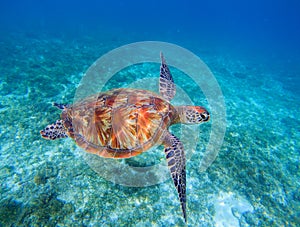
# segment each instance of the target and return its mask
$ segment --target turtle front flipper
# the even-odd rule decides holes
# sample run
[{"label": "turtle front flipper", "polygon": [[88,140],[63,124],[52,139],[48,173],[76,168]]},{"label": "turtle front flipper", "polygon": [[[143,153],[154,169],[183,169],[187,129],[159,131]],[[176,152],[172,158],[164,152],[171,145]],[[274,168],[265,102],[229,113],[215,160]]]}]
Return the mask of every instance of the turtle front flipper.
[{"label": "turtle front flipper", "polygon": [[169,101],[172,100],[176,93],[176,87],[173,79],[169,69],[164,58],[163,54],[162,53],[160,54],[161,58],[160,74],[159,85],[159,91],[162,96],[167,100]]},{"label": "turtle front flipper", "polygon": [[167,131],[167,134],[164,139],[163,143],[165,147],[164,151],[166,156],[168,166],[170,170],[173,181],[178,193],[179,198],[185,222],[187,221],[186,212],[186,162],[184,150],[182,142],[175,136]]},{"label": "turtle front flipper", "polygon": [[52,140],[68,137],[66,133],[65,127],[64,126],[62,120],[57,120],[54,124],[48,125],[45,129],[40,131],[41,136],[45,139]]}]

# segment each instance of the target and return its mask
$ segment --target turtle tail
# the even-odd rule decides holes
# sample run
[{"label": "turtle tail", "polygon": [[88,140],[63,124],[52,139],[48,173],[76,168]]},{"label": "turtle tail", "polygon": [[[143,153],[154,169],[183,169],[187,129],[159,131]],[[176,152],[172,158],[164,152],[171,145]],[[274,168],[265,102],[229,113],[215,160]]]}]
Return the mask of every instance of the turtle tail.
[{"label": "turtle tail", "polygon": [[57,107],[59,109],[63,110],[69,107],[71,105],[67,104],[55,103],[53,103],[53,106]]}]

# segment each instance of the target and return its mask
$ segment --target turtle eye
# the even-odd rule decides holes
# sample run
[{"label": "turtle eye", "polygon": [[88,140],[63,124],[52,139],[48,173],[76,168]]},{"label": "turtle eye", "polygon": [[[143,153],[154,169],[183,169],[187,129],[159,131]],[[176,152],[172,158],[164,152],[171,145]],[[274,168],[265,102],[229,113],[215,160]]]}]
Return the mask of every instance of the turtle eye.
[{"label": "turtle eye", "polygon": [[202,113],[200,114],[202,121],[208,121],[210,117],[209,113],[207,112]]}]

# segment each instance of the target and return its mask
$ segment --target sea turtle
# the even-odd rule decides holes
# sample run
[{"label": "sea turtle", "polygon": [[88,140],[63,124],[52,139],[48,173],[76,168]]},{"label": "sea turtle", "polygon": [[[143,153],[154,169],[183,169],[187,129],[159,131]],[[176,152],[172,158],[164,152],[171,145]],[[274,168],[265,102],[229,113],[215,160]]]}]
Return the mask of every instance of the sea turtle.
[{"label": "sea turtle", "polygon": [[186,162],[184,150],[182,142],[174,135],[168,131],[169,126],[176,123],[193,124],[197,124],[208,121],[210,117],[208,112],[204,107],[198,106],[173,106],[169,103],[175,95],[176,89],[172,76],[162,53],[161,54],[161,60],[159,84],[159,89],[160,95],[146,90],[132,89],[115,89],[90,96],[72,105],[59,104],[54,103],[55,106],[62,110],[61,119],[50,125],[40,132],[41,136],[46,139],[53,140],[61,138],[70,137],[75,140],[76,144],[88,152],[107,158],[129,158],[139,154],[158,144],[163,144],[168,166],[179,197],[184,219],[186,222]]}]

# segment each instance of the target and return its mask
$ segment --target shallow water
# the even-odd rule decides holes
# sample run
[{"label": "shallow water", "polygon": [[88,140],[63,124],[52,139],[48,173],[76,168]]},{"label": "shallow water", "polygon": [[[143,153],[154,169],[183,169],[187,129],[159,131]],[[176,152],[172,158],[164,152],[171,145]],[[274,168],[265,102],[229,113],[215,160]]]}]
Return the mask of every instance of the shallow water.
[{"label": "shallow water", "polygon": [[[112,183],[94,172],[85,161],[83,153],[71,139],[52,141],[42,140],[38,131],[58,119],[60,111],[51,106],[51,102],[72,103],[76,88],[88,66],[101,55],[121,44],[115,42],[109,46],[91,39],[77,40],[75,46],[65,39],[37,39],[19,34],[2,41],[1,52],[5,59],[1,60],[1,110],[0,127],[1,155],[0,164],[1,194],[0,222],[2,226],[63,226],[67,225],[90,226],[184,226],[178,199],[171,180],[147,187],[128,187]],[[187,201],[188,226],[298,226],[299,220],[299,94],[288,87],[280,79],[286,75],[285,70],[274,73],[252,59],[238,59],[236,55],[209,52],[201,54],[201,47],[198,54],[212,70],[221,87],[225,98],[227,115],[227,129],[223,145],[215,162],[204,172],[199,172],[199,165],[209,137],[210,124],[202,125],[196,151],[187,164]],[[113,86],[125,86],[139,77],[147,77],[147,72],[140,76],[142,70],[154,72],[158,65],[147,64],[132,67],[122,72],[128,79],[112,80]],[[158,162],[164,163],[163,153],[160,147],[152,151],[153,155],[145,153],[139,158],[128,161],[124,165],[151,165]],[[194,87],[187,78],[181,77],[180,87],[188,92]],[[175,70],[173,76],[176,83],[180,72]]]},{"label": "shallow water", "polygon": [[[70,138],[48,142],[40,137],[40,130],[59,119],[60,111],[53,107],[51,103],[73,103],[82,85],[82,79],[89,68],[97,59],[113,49],[130,43],[153,40],[173,43],[191,51],[207,65],[222,90],[226,111],[226,131],[219,154],[206,171],[200,171],[200,165],[207,155],[206,150],[210,143],[211,133],[219,112],[211,112],[211,122],[197,126],[172,125],[170,130],[183,141],[187,156],[187,226],[300,226],[300,92],[299,3],[295,1],[197,1],[112,1],[106,2],[90,0],[80,3],[76,1],[0,1],[0,226],[185,226],[176,192],[167,170],[162,146],[155,147],[139,156],[124,160],[105,160],[86,154]],[[113,76],[105,85],[104,89],[131,87],[158,91],[159,63],[143,62],[126,68]],[[182,69],[171,66],[171,70],[178,92],[172,101],[173,105],[193,104],[202,105],[210,111],[214,110],[205,93]],[[191,60],[183,61],[183,56],[165,54],[166,60],[194,66]],[[104,72],[109,72],[124,59],[112,59],[104,68]],[[86,92],[98,91],[96,85]],[[112,168],[112,162],[121,168]]]}]

